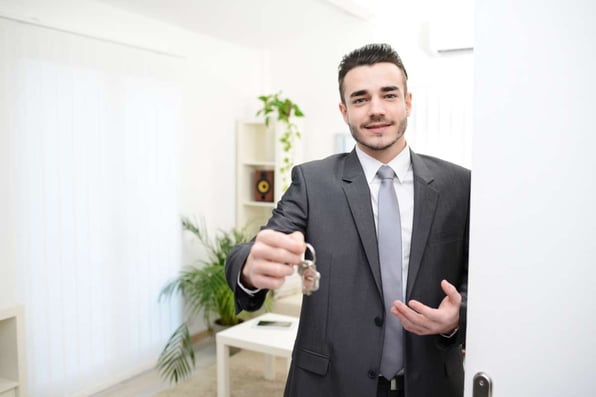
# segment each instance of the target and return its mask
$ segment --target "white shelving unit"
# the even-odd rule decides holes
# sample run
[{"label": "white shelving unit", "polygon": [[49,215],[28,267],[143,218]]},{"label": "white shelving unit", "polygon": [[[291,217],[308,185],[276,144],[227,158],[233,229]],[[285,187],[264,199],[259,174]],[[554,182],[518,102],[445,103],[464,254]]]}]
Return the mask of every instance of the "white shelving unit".
[{"label": "white shelving unit", "polygon": [[0,397],[27,397],[26,387],[24,337],[23,314],[23,308],[20,306],[6,308],[0,309]]},{"label": "white shelving unit", "polygon": [[[289,170],[283,176],[279,170],[283,162],[284,155],[282,145],[279,140],[284,130],[283,126],[272,123],[268,128],[263,122],[253,121],[238,122],[236,141],[236,227],[247,227],[247,231],[252,235],[256,234],[261,226],[265,225],[277,203],[280,199],[284,190],[284,183],[289,185],[291,178]],[[254,173],[258,170],[274,170],[273,202],[254,201],[254,195],[256,182]],[[281,297],[296,293],[300,294],[301,285],[299,276],[295,273],[287,277],[286,281],[282,287],[275,291],[276,295]],[[302,140],[294,144],[294,165],[302,160]]]},{"label": "white shelving unit", "polygon": [[[247,226],[249,232],[253,234],[257,232],[261,226],[266,223],[283,192],[284,182],[289,183],[290,179],[289,172],[284,177],[279,170],[283,159],[283,152],[279,139],[283,130],[273,123],[268,127],[262,122],[254,121],[240,121],[237,126],[236,147],[236,226],[241,227]],[[273,202],[254,201],[254,192],[256,183],[255,172],[261,170],[274,170],[273,191]],[[300,150],[296,150],[295,163],[300,155]]]}]

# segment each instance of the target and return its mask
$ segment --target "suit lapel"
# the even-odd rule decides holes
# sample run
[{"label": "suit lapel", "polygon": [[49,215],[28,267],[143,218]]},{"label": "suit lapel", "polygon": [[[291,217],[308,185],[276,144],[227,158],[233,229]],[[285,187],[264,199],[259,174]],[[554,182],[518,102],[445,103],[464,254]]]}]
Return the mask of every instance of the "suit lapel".
[{"label": "suit lapel", "polygon": [[359,235],[379,293],[382,292],[379,260],[378,253],[378,246],[370,195],[369,187],[360,163],[354,150],[346,158],[342,178],[344,191]]},{"label": "suit lapel", "polygon": [[421,263],[422,258],[427,241],[437,205],[439,194],[431,185],[434,179],[424,162],[423,158],[411,151],[411,158],[414,176],[414,209],[410,256],[408,274],[407,289],[406,298],[409,299],[417,278]]}]

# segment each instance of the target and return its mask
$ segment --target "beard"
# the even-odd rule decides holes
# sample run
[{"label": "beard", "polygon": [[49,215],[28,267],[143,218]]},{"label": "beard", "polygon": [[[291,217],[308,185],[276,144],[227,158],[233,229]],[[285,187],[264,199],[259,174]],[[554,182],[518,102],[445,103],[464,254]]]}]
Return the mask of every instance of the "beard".
[{"label": "beard", "polygon": [[356,142],[365,147],[371,150],[376,151],[382,151],[387,149],[394,145],[404,134],[407,127],[407,117],[404,117],[399,123],[396,134],[389,142],[379,143],[374,143],[373,141],[367,142],[366,136],[360,132],[360,128],[364,129],[367,124],[375,122],[388,122],[383,119],[371,119],[366,123],[362,124],[359,128],[350,123],[348,123],[349,128],[352,136]]}]

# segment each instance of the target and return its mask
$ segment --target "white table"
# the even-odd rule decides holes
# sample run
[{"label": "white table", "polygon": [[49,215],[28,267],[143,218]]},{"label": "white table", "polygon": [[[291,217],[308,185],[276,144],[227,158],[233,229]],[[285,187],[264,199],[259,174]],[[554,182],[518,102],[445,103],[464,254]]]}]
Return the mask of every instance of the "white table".
[{"label": "white table", "polygon": [[[219,332],[216,335],[218,397],[230,397],[229,355],[230,347],[234,347],[259,352],[266,353],[265,378],[270,380],[274,378],[274,356],[286,357],[289,365],[298,326],[298,318],[274,313],[267,313],[243,323]],[[257,326],[259,320],[289,321],[293,324],[289,327]]]}]

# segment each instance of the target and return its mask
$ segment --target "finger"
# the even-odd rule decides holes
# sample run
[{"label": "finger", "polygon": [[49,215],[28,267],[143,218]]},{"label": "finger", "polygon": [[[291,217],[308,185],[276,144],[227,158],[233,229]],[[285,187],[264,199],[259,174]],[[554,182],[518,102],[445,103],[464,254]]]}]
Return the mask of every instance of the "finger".
[{"label": "finger", "polygon": [[256,275],[253,275],[253,283],[255,288],[272,290],[277,289],[281,287],[285,281],[285,278],[281,278],[269,277],[267,275],[260,274]]},{"label": "finger", "polygon": [[300,262],[302,257],[302,251],[295,252],[295,251],[288,250],[284,244],[279,244],[270,240],[256,240],[251,249],[251,254],[254,258],[271,262],[283,264],[288,264],[292,265]]},{"label": "finger", "polygon": [[392,313],[397,316],[401,323],[404,329],[410,332],[420,335],[425,335],[429,333],[429,330],[425,326],[418,323],[410,317],[397,309],[394,305],[391,310]]},{"label": "finger", "polygon": [[282,279],[289,275],[293,274],[294,270],[293,266],[288,264],[284,263],[273,262],[265,260],[255,260],[252,266],[252,270],[253,274],[262,275],[269,277],[278,278]]},{"label": "finger", "polygon": [[[256,241],[271,247],[283,249],[299,257],[304,252],[306,248],[304,241],[304,236],[299,232],[295,232],[291,234],[287,234],[269,229],[264,229],[257,234]],[[291,263],[297,263],[300,259],[300,257],[298,260]]]},{"label": "finger", "polygon": [[407,317],[411,319],[415,319],[418,315],[419,314],[403,302],[398,300],[394,302],[393,308],[395,308],[398,312]]},{"label": "finger", "polygon": [[420,315],[433,321],[436,321],[439,316],[438,315],[437,310],[422,303],[418,301],[414,300],[410,300],[407,306]]},{"label": "finger", "polygon": [[410,325],[414,324],[410,318],[410,314],[408,312],[409,309],[406,307],[404,308],[401,303],[399,304],[394,304],[391,309],[391,313],[398,317],[400,321],[404,327],[405,328]]},{"label": "finger", "polygon": [[420,335],[425,335],[437,333],[438,330],[442,328],[443,315],[438,310],[425,305],[418,301],[412,300],[407,305],[402,302],[396,302],[395,308],[398,313],[400,313],[400,319],[408,331],[416,333]]},{"label": "finger", "polygon": [[461,295],[457,290],[454,285],[453,285],[446,280],[442,280],[441,285],[442,288],[445,293],[454,304],[459,305],[461,302]]},{"label": "finger", "polygon": [[291,275],[294,270],[292,266],[282,263],[278,263],[256,258],[251,255],[250,254],[246,265],[243,270],[243,274],[249,283],[256,288],[275,289],[280,287],[285,281],[286,276]]},{"label": "finger", "polygon": [[391,311],[395,310],[398,316],[402,322],[407,322],[417,326],[421,325],[424,321],[424,317],[400,301],[395,301]]},{"label": "finger", "polygon": [[289,234],[288,236],[292,239],[300,243],[304,243],[305,241],[303,233],[298,231],[296,231],[294,232]]},{"label": "finger", "polygon": [[420,319],[417,324],[425,329],[429,334],[443,333],[456,327],[459,320],[459,307],[452,303],[447,295],[443,300],[438,309],[427,306],[415,300],[411,300],[408,305],[421,316],[424,320]]}]

